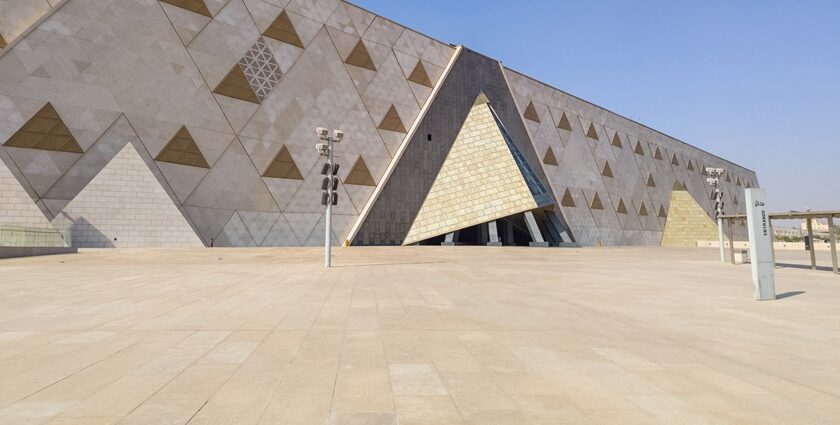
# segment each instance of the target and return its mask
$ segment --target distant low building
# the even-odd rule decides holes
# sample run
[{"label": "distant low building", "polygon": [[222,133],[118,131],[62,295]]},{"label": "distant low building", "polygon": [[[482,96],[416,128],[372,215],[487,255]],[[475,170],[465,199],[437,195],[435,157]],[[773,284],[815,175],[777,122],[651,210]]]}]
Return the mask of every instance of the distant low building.
[{"label": "distant low building", "polygon": [[798,228],[791,228],[773,227],[774,236],[777,238],[788,237],[801,237],[807,234],[807,231],[804,231]]}]

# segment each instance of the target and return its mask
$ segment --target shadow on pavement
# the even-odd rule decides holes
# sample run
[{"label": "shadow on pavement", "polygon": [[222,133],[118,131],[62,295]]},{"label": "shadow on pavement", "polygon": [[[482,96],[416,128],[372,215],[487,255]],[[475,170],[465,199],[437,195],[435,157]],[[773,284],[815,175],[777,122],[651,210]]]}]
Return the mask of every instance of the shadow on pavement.
[{"label": "shadow on pavement", "polygon": [[777,300],[792,297],[806,293],[806,291],[789,291],[791,292],[786,292],[781,294],[777,294],[776,297]]}]

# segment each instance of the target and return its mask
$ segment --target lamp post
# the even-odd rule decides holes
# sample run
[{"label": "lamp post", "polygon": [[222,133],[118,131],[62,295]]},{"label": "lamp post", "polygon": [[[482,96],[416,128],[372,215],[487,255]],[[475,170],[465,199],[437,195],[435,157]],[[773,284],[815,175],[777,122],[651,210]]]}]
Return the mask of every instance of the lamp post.
[{"label": "lamp post", "polygon": [[332,206],[337,205],[338,201],[338,195],[336,191],[338,187],[339,181],[338,173],[339,165],[334,163],[334,144],[339,143],[343,140],[344,134],[341,130],[334,130],[332,136],[329,135],[329,131],[325,128],[320,127],[316,129],[316,136],[323,142],[316,144],[316,149],[320,155],[326,157],[327,161],[322,168],[322,175],[324,175],[321,188],[322,190],[322,196],[321,203],[326,207],[325,222],[325,268],[331,268],[331,230]]},{"label": "lamp post", "polygon": [[[715,191],[715,216],[718,227],[718,232],[720,256],[721,262],[725,262],[725,255],[723,231],[723,221],[721,217],[724,212],[724,202],[722,189],[720,183],[720,178],[726,170],[721,168],[707,167],[706,171],[709,176],[706,180]],[[733,240],[730,240],[730,244],[732,244]]]}]

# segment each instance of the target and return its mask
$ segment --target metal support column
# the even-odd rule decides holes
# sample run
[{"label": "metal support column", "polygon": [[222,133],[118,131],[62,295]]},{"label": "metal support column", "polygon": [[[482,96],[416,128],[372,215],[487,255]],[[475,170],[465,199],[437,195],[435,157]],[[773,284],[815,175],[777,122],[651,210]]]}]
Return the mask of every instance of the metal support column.
[{"label": "metal support column", "polygon": [[811,266],[812,270],[816,270],[817,268],[816,264],[815,247],[813,235],[812,222],[812,218],[807,218],[806,223],[807,221],[807,228],[808,236],[810,244],[810,254]]},{"label": "metal support column", "polygon": [[768,224],[771,237],[771,259],[773,266],[774,269],[776,265],[775,254],[775,233],[773,227],[772,219],[768,218]]},{"label": "metal support column", "polygon": [[532,212],[529,211],[524,213],[527,227],[531,237],[532,241],[529,245],[533,247],[548,247],[549,245],[543,238],[541,232]]},{"label": "metal support column", "polygon": [[450,232],[452,233],[447,233],[445,236],[445,241],[440,245],[445,246],[454,246],[455,244],[455,234],[458,232]]},{"label": "metal support column", "polygon": [[492,221],[487,224],[488,228],[489,237],[489,241],[486,246],[503,246],[499,238],[497,226],[496,221]]},{"label": "metal support column", "polygon": [[836,234],[834,226],[833,217],[829,215],[828,220],[829,233],[830,241],[830,247],[832,262],[832,269],[834,274],[838,274],[838,262],[836,248]]},{"label": "metal support column", "polygon": [[735,258],[735,244],[733,231],[734,223],[734,219],[727,220],[728,228],[728,232],[730,247],[730,258],[731,264],[736,265]]}]

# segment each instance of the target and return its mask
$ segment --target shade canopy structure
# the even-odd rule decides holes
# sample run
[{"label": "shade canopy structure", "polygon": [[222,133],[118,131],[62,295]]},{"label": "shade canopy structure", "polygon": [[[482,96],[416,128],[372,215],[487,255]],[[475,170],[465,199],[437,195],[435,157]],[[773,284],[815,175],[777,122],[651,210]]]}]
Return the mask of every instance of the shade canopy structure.
[{"label": "shade canopy structure", "polygon": [[[806,220],[809,241],[813,242],[813,229],[812,220],[826,218],[828,223],[832,268],[833,274],[840,274],[838,271],[838,262],[836,246],[836,240],[837,236],[834,226],[834,218],[840,218],[840,210],[829,210],[825,211],[808,211],[804,212],[796,211],[781,212],[768,214],[772,225],[772,220],[778,220],[801,219]],[[729,224],[731,230],[731,222],[735,220],[746,220],[746,214],[735,214],[731,215],[723,215],[719,217]],[[812,245],[810,251],[811,267],[814,271],[817,269],[815,252]],[[730,245],[730,249],[731,259],[734,265],[734,246]]]}]

